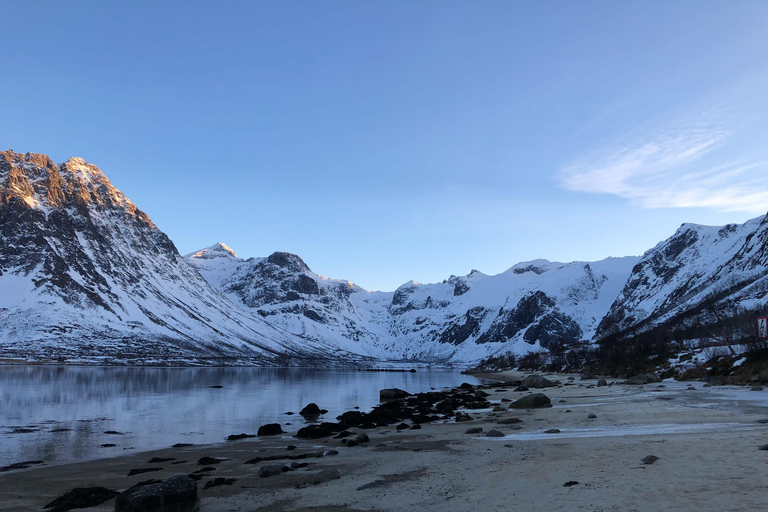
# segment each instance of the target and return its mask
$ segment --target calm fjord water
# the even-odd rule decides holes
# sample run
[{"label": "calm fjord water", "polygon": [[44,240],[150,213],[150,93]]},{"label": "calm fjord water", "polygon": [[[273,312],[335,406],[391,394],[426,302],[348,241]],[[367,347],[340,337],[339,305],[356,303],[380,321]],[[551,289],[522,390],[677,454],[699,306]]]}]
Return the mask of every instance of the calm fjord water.
[{"label": "calm fjord water", "polygon": [[329,411],[323,418],[333,422],[336,416],[357,406],[367,411],[379,402],[379,389],[397,387],[413,393],[479,381],[456,370],[419,369],[416,373],[293,368],[153,368],[42,366],[0,366],[0,462],[0,466],[25,460],[42,460],[49,462],[81,461],[121,455],[128,450],[143,451],[167,447],[180,442],[198,444],[221,442],[230,434],[246,433],[255,434],[260,424],[280,422],[286,431],[295,430],[306,423],[300,415],[285,415],[289,411],[297,413],[308,403],[313,402]]}]

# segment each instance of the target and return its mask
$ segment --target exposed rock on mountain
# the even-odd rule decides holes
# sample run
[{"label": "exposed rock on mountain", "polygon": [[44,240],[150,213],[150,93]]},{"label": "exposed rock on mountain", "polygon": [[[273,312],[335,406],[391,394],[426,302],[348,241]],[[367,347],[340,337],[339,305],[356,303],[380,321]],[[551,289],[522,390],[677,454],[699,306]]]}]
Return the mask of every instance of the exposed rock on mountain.
[{"label": "exposed rock on mountain", "polygon": [[495,353],[511,351],[522,353],[541,347],[546,349],[556,343],[567,343],[589,338],[636,262],[636,258],[607,259],[601,262],[561,264],[542,260],[518,265],[498,276],[487,276],[475,270],[465,277],[453,276],[442,283],[425,285],[410,281],[391,293],[367,291],[347,281],[328,279],[312,272],[298,256],[277,252],[267,258],[240,259],[222,243],[186,256],[209,282],[241,306],[256,311],[269,322],[286,330],[316,340],[335,340],[345,349],[377,357],[399,359],[472,361]]},{"label": "exposed rock on mountain", "polygon": [[[685,224],[671,237],[645,253],[633,270],[626,284],[599,326],[596,338],[603,339],[629,336],[660,326],[667,332],[678,331],[681,338],[705,336],[710,325],[722,326],[738,315],[754,316],[754,312],[764,310],[768,301],[768,217],[763,216],[741,224],[715,227]],[[749,320],[747,329],[752,327],[753,322]]]},{"label": "exposed rock on mountain", "polygon": [[6,356],[55,357],[106,356],[117,358],[221,357],[239,358],[268,363],[288,358],[333,357],[340,355],[337,349],[303,340],[278,329],[234,305],[212,288],[178,253],[172,241],[153,224],[148,216],[116,189],[99,169],[76,157],[57,167],[46,155],[0,152],[0,325],[0,353]]}]

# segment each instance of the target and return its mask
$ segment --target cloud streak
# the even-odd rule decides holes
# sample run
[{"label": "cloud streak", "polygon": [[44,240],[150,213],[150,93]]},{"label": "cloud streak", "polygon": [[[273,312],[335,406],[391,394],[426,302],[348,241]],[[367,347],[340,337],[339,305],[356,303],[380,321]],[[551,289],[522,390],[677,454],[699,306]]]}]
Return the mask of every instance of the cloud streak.
[{"label": "cloud streak", "polygon": [[685,119],[665,123],[630,141],[607,144],[561,168],[556,178],[564,189],[577,192],[609,194],[627,199],[633,204],[646,208],[684,208],[699,207],[719,210],[764,213],[768,210],[768,162],[764,160],[723,159],[719,156],[732,140],[736,131],[734,123],[726,120],[715,109],[704,114],[688,115]]}]

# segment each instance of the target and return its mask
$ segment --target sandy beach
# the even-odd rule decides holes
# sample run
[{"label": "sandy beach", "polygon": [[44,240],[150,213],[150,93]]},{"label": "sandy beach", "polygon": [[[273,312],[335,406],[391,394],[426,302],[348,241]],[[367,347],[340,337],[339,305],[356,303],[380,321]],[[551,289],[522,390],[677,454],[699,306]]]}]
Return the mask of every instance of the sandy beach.
[{"label": "sandy beach", "polygon": [[[705,387],[703,383],[665,381],[661,384],[596,386],[597,380],[579,380],[579,376],[553,375],[559,387],[515,392],[513,386],[487,388],[488,400],[504,411],[470,410],[472,421],[423,423],[421,430],[396,430],[395,426],[350,430],[370,436],[367,444],[349,447],[339,439],[300,440],[292,437],[296,430],[280,436],[246,439],[210,445],[179,447],[81,463],[34,467],[0,474],[0,510],[19,511],[37,510],[74,487],[100,486],[120,491],[147,479],[162,479],[180,473],[189,474],[207,467],[199,481],[200,511],[475,511],[479,510],[574,511],[754,511],[768,508],[768,452],[757,449],[768,441],[768,392],[733,386]],[[543,392],[552,400],[552,408],[521,410],[508,409],[509,402],[534,392]],[[258,476],[262,466],[293,463],[307,466],[269,477]],[[524,375],[511,372],[487,376],[496,380],[516,381]],[[114,511],[114,499],[83,511]],[[272,456],[293,458],[249,464],[245,461]],[[203,489],[214,478],[235,479],[226,484]],[[215,464],[196,464],[203,457],[227,459]],[[128,476],[130,470],[148,468],[154,471]],[[659,457],[652,465],[641,462],[648,455]],[[491,430],[500,431],[504,437],[486,437]],[[519,417],[520,423],[498,422]],[[149,464],[150,458],[169,459]],[[465,433],[481,427],[482,433]]]}]

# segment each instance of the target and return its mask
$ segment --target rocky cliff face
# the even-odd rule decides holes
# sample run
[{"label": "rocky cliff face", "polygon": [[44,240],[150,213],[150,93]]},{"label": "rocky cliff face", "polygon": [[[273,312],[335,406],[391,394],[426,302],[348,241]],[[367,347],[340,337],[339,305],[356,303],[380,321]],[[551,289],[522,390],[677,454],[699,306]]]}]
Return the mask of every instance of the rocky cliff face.
[{"label": "rocky cliff face", "polygon": [[116,189],[99,169],[75,157],[57,167],[46,155],[0,152],[0,326],[0,351],[3,355],[72,357],[105,355],[128,358],[209,357],[245,357],[264,362],[275,361],[281,357],[334,356],[337,351],[322,345],[312,344],[275,328],[258,317],[236,307],[211,286],[178,253],[172,241],[153,224],[148,216]]},{"label": "rocky cliff face", "polygon": [[591,263],[560,264],[541,260],[518,265],[500,275],[488,276],[476,271],[464,277],[453,276],[441,284],[406,283],[393,292],[371,292],[347,281],[325,278],[315,273],[296,255],[275,253],[266,258],[239,259],[226,245],[218,244],[186,256],[207,280],[234,302],[249,310],[255,311],[267,321],[288,331],[315,340],[334,340],[346,349],[380,358],[434,361],[472,361],[497,353],[512,351],[519,353],[590,338],[635,263],[637,258],[620,258]]},{"label": "rocky cliff face", "polygon": [[749,221],[744,224],[715,227],[685,224],[671,237],[645,253],[633,270],[627,282],[598,327],[597,339],[627,336],[663,325],[666,331],[684,330],[723,321],[723,316],[729,316],[739,311],[761,310],[768,302],[768,217],[764,216]]}]

